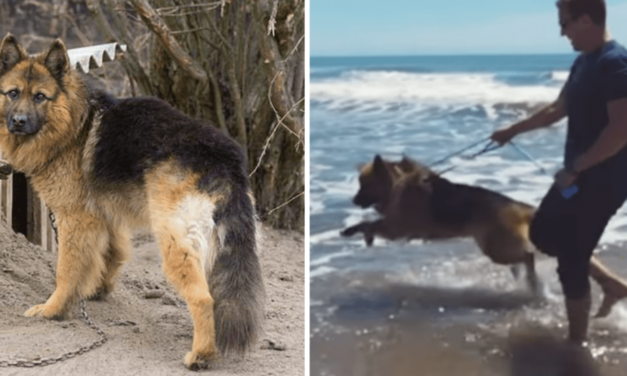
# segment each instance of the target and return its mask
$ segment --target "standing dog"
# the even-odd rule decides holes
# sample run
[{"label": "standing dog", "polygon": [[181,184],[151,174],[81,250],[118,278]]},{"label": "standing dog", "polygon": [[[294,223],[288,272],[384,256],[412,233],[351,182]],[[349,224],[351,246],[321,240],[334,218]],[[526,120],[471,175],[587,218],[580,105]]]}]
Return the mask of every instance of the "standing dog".
[{"label": "standing dog", "polygon": [[112,291],[121,266],[130,257],[130,229],[149,225],[156,237],[162,254],[164,274],[186,301],[194,323],[193,348],[184,358],[184,365],[195,370],[218,353],[243,353],[250,348],[259,333],[263,307],[263,286],[256,246],[254,207],[242,151],[234,141],[213,127],[187,117],[160,100],[149,98],[116,99],[91,89],[81,74],[70,68],[66,47],[57,39],[47,51],[30,57],[12,35],[6,35],[0,47],[0,146],[7,161],[30,177],[35,190],[57,217],[59,241],[55,291],[45,303],[30,308],[24,315],[63,319],[77,299],[106,295]]},{"label": "standing dog", "polygon": [[483,252],[496,264],[524,264],[530,288],[535,292],[539,286],[535,270],[533,249],[527,235],[530,222],[535,211],[533,207],[484,188],[452,183],[436,174],[428,168],[406,158],[398,162],[387,162],[377,155],[372,162],[363,167],[359,176],[360,188],[353,202],[363,208],[373,206],[384,217],[374,222],[361,222],[342,231],[342,236],[351,236],[358,232],[364,233],[367,245],[372,245],[375,236],[380,236],[391,240],[403,238],[408,239],[445,239],[459,237],[472,237]]}]

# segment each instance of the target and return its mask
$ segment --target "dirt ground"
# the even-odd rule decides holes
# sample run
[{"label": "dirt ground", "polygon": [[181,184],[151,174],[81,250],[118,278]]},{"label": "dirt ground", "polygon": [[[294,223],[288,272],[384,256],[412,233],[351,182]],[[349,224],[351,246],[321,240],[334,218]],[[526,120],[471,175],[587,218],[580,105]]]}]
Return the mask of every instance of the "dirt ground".
[{"label": "dirt ground", "polygon": [[[135,236],[133,260],[124,266],[115,292],[104,302],[89,301],[86,305],[87,314],[108,335],[108,341],[100,347],[57,364],[33,368],[0,368],[0,375],[187,375],[195,373],[184,368],[182,361],[192,342],[192,323],[184,302],[167,283],[161,271],[160,256],[156,244],[149,235]],[[82,321],[78,306],[73,309],[72,319],[64,321],[50,321],[39,318],[26,318],[22,315],[30,306],[44,302],[53,291],[56,255],[31,244],[21,235],[9,231],[0,217],[0,361],[57,357],[98,340],[98,335]],[[266,293],[265,330],[254,349],[247,357],[218,359],[210,369],[198,372],[215,375],[303,375],[305,366],[304,287],[304,242],[302,233],[278,231],[263,227],[260,248]]]}]

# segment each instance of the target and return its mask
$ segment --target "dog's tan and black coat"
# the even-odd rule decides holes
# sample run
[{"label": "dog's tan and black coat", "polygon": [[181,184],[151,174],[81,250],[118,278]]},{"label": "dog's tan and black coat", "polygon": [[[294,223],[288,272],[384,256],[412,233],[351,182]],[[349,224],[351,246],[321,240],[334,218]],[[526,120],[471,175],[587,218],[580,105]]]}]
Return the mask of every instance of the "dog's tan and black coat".
[{"label": "dog's tan and black coat", "polygon": [[379,220],[362,222],[340,232],[344,236],[351,236],[359,232],[364,233],[367,245],[372,245],[375,235],[391,240],[400,239],[445,239],[459,237],[472,237],[484,253],[496,264],[524,264],[527,271],[528,283],[533,290],[537,290],[538,282],[535,271],[533,249],[528,240],[528,227],[535,210],[532,206],[519,202],[500,194],[483,188],[450,182],[419,163],[406,158],[398,162],[385,161],[380,156],[376,156],[373,161],[362,168],[360,175],[360,189],[354,199],[355,204],[364,208],[372,206],[383,216]]},{"label": "dog's tan and black coat", "polygon": [[59,248],[55,291],[47,301],[28,310],[25,315],[62,319],[77,299],[111,292],[121,265],[128,260],[131,247],[130,234],[133,228],[148,227],[155,233],[162,255],[164,271],[169,281],[185,299],[194,322],[193,347],[184,360],[186,367],[195,368],[218,353],[245,353],[259,335],[263,308],[263,286],[256,247],[254,201],[250,192],[244,156],[237,143],[212,126],[190,118],[160,100],[152,98],[115,99],[105,93],[91,89],[81,74],[71,69],[65,47],[59,39],[45,52],[33,56],[28,55],[13,36],[7,34],[0,48],[0,147],[6,160],[16,169],[25,173],[42,199],[56,215],[59,234]]}]

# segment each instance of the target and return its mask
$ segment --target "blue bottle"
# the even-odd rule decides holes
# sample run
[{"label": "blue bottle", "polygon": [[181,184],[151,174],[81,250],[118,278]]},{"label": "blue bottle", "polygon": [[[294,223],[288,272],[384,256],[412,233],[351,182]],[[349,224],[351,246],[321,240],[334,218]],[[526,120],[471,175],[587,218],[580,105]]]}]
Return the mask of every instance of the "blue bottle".
[{"label": "blue bottle", "polygon": [[562,196],[566,199],[568,199],[575,195],[578,191],[578,187],[575,185],[571,185],[571,186],[564,188],[561,192]]}]

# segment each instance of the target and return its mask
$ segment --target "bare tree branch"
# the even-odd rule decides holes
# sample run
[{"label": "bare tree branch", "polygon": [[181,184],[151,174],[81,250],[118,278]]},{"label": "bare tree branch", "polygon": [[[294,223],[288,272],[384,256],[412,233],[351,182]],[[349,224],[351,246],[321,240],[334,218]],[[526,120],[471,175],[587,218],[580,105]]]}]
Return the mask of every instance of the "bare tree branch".
[{"label": "bare tree branch", "polygon": [[[271,141],[280,125],[282,124],[282,120],[284,120],[287,114],[282,118],[278,120],[278,113],[274,112],[277,114],[277,122],[272,131],[266,140],[266,141],[261,153],[257,164],[253,170],[249,175],[249,177],[253,176],[261,164],[264,157],[269,146]],[[304,97],[294,104],[294,105],[290,110],[290,112],[306,99]],[[301,140],[301,136],[297,134],[294,135]],[[289,128],[285,127],[289,132]]]},{"label": "bare tree branch", "polygon": [[273,209],[268,212],[268,215],[270,215],[277,210],[285,206],[301,196],[304,195],[305,192],[303,191],[301,192],[289,200],[284,203]]},{"label": "bare tree branch", "polygon": [[160,18],[156,11],[150,5],[147,0],[130,0],[141,18],[151,31],[157,35],[162,45],[166,50],[174,61],[191,77],[201,82],[201,84],[206,85],[208,81],[206,72],[193,60],[172,35],[172,33],[166,24]]},{"label": "bare tree branch", "polygon": [[268,35],[272,35],[273,36],[275,35],[276,25],[276,18],[278,7],[278,0],[274,0],[272,13],[270,17],[270,19],[268,23]]}]

